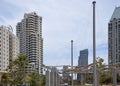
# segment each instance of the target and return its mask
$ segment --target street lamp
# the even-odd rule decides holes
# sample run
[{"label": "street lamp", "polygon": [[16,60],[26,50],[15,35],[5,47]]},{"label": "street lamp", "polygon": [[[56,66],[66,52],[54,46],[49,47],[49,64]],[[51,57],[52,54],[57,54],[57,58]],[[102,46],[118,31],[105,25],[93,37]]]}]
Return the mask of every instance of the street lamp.
[{"label": "street lamp", "polygon": [[96,1],[91,2],[93,3],[93,57],[94,71],[94,86],[97,86],[97,77],[96,64],[96,41],[95,28],[95,7]]},{"label": "street lamp", "polygon": [[71,78],[72,86],[73,86],[73,40],[71,40]]}]

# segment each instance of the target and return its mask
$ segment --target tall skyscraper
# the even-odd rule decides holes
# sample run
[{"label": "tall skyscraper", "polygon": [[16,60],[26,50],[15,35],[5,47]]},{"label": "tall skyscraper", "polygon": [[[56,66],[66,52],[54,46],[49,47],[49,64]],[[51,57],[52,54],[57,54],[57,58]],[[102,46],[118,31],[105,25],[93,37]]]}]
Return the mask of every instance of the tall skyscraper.
[{"label": "tall skyscraper", "polygon": [[113,64],[116,60],[116,63],[120,62],[120,7],[116,7],[110,20],[108,24],[108,64]]},{"label": "tall skyscraper", "polygon": [[19,41],[17,37],[13,34],[12,29],[11,27],[1,26],[0,27],[0,71],[8,71],[6,70],[9,64],[9,60],[12,59],[18,58],[17,57],[19,53]]},{"label": "tall skyscraper", "polygon": [[88,64],[88,49],[85,49],[80,51],[80,55],[78,61],[78,66],[87,66]]},{"label": "tall skyscraper", "polygon": [[[80,55],[78,59],[78,66],[83,66],[83,67],[88,65],[88,49],[85,49],[80,51]],[[77,75],[77,80],[80,80],[81,76],[81,74],[79,72]],[[83,77],[84,77],[84,76],[83,75]]]},{"label": "tall skyscraper", "polygon": [[20,21],[22,22],[17,23],[16,29],[16,33],[20,41],[20,53],[27,55],[29,59],[29,63],[31,64],[31,63],[35,65],[35,67],[41,75],[42,71],[43,57],[43,45],[42,30],[42,17],[38,15],[34,12],[30,12],[32,13],[26,13],[24,14],[24,18]]}]

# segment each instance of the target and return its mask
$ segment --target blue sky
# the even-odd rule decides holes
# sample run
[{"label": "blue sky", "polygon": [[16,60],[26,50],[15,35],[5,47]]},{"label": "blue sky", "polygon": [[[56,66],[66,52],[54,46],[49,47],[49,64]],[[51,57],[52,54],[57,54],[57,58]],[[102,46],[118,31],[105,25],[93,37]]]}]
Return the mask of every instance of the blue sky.
[{"label": "blue sky", "polygon": [[[15,29],[17,22],[21,21],[24,15],[24,13],[35,12],[39,15],[43,17],[42,25],[42,29],[44,41],[44,64],[47,65],[59,65],[70,64],[70,41],[74,39],[74,65],[78,65],[78,58],[80,50],[88,48],[89,50],[89,63],[92,63],[92,57],[93,59],[92,52],[92,0],[1,0],[0,3],[0,25],[4,25],[6,26],[11,25],[13,28],[15,34]],[[108,55],[108,39],[107,35],[108,26],[107,26],[110,19],[115,8],[115,7],[120,6],[120,0],[96,0],[96,40],[97,52],[96,56],[102,57],[105,61],[105,63],[107,63]]]}]

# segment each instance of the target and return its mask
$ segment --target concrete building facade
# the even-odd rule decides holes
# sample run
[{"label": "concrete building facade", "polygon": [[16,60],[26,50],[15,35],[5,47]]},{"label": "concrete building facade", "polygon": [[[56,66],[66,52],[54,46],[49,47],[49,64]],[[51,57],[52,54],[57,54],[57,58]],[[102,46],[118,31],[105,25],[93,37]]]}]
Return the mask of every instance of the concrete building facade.
[{"label": "concrete building facade", "polygon": [[24,14],[24,18],[20,21],[22,22],[17,23],[16,29],[16,33],[20,41],[20,53],[27,55],[29,59],[29,63],[35,64],[36,71],[37,69],[41,75],[42,71],[43,59],[43,45],[42,30],[42,17],[38,15],[34,12],[30,12],[32,13],[26,13]]},{"label": "concrete building facade", "polygon": [[47,76],[46,81],[46,85],[44,86],[60,86],[60,75],[58,73],[56,68],[54,67],[52,67],[51,70],[47,70],[46,73],[46,78]]},{"label": "concrete building facade", "polygon": [[108,63],[109,65],[114,63],[115,61],[116,63],[120,62],[120,7],[116,7],[110,20],[108,24]]},{"label": "concrete building facade", "polygon": [[14,58],[14,59],[18,56],[19,52],[19,42],[17,37],[13,34],[12,29],[11,27],[1,26],[0,27],[0,71],[4,71],[2,72],[6,71],[8,70],[6,70],[9,64],[9,60]]},{"label": "concrete building facade", "polygon": [[17,36],[13,34],[13,31],[11,27],[9,27],[9,55],[10,59],[14,59],[13,60],[17,58],[18,54],[20,53],[19,44],[19,40]]}]

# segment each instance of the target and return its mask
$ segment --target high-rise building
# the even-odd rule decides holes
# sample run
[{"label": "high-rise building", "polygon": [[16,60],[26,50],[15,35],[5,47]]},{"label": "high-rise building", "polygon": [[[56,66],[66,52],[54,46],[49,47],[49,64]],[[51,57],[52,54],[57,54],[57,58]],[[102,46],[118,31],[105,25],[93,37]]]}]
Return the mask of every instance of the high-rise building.
[{"label": "high-rise building", "polygon": [[[83,67],[88,65],[88,49],[85,49],[80,51],[80,55],[78,59],[78,66],[82,67],[81,66]],[[77,80],[80,80],[81,76],[81,74],[79,72],[77,75]],[[83,75],[83,77],[84,77],[84,76]]]},{"label": "high-rise building", "polygon": [[78,61],[78,66],[87,66],[88,64],[88,49],[85,49],[80,51],[80,55]]},{"label": "high-rise building", "polygon": [[43,59],[43,45],[42,30],[42,17],[38,15],[34,12],[30,12],[32,13],[26,13],[25,12],[24,17],[21,21],[21,22],[18,23],[16,27],[16,33],[20,41],[20,53],[27,55],[29,59],[29,63],[31,64],[31,63],[35,65],[35,67],[41,75],[42,71]]},{"label": "high-rise building", "polygon": [[113,64],[115,61],[116,63],[120,62],[120,7],[116,7],[110,20],[108,24],[108,64]]},{"label": "high-rise building", "polygon": [[9,27],[9,55],[10,59],[16,59],[20,51],[19,46],[19,40],[17,36],[13,34],[13,32],[12,27]]},{"label": "high-rise building", "polygon": [[17,37],[13,34],[12,29],[11,27],[1,26],[0,27],[0,71],[6,71],[7,68],[9,64],[9,60],[12,59],[18,58],[17,57],[19,53],[19,42]]}]

